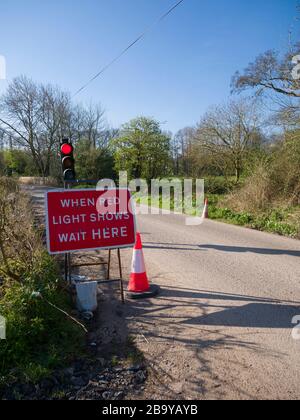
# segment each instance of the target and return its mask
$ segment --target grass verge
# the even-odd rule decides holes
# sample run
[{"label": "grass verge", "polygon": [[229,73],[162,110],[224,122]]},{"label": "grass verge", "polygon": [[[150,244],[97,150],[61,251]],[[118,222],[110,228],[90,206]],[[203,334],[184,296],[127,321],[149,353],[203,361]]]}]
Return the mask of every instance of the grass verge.
[{"label": "grass verge", "polygon": [[236,225],[267,232],[298,239],[300,239],[300,222],[299,218],[300,212],[300,207],[298,206],[284,208],[280,207],[258,212],[238,212],[226,207],[222,207],[222,196],[215,196],[211,195],[208,197],[210,202],[209,211],[209,217],[213,220],[217,220]]},{"label": "grass verge", "polygon": [[0,315],[6,319],[6,340],[0,340],[0,386],[21,381],[35,383],[46,377],[50,376],[53,370],[63,366],[84,351],[85,335],[83,330],[51,305],[52,304],[68,312],[72,311],[71,299],[62,286],[58,267],[55,260],[45,251],[40,237],[33,226],[33,217],[29,210],[30,204],[26,196],[19,191],[17,184],[9,180],[2,178],[0,182],[0,205],[1,209],[0,222]]}]

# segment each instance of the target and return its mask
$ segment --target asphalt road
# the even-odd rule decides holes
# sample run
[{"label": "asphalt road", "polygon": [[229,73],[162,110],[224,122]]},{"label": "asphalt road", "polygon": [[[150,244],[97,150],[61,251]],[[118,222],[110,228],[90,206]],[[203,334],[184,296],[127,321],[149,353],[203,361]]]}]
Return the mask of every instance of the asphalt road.
[{"label": "asphalt road", "polygon": [[[146,263],[150,280],[162,287],[162,293],[158,298],[145,302],[128,302],[126,315],[129,330],[153,368],[152,378],[145,390],[145,398],[228,399],[300,399],[300,342],[292,338],[292,318],[300,314],[300,241],[215,222],[207,220],[202,226],[186,227],[184,216],[176,215],[138,216],[138,226],[143,238]],[[131,250],[123,251],[123,263],[127,277],[130,271]],[[42,190],[36,188],[31,191],[37,201],[42,200]]]},{"label": "asphalt road", "polygon": [[[139,319],[140,327],[148,342],[141,340],[143,349],[161,370],[168,383],[167,388],[179,396],[187,398],[222,399],[230,398],[247,399],[300,399],[300,342],[292,338],[292,318],[300,314],[300,241],[206,220],[202,226],[187,227],[183,215],[139,216],[139,229],[142,233],[146,262],[151,280],[162,286],[162,295],[146,309],[142,308]],[[162,390],[154,388],[154,394],[157,398]]]}]

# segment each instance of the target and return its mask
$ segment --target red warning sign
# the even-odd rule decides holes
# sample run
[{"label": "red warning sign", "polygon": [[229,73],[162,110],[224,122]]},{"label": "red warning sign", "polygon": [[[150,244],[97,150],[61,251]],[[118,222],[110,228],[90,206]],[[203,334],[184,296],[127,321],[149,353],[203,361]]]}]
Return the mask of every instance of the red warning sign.
[{"label": "red warning sign", "polygon": [[67,191],[63,190],[49,191],[46,194],[45,207],[46,205],[46,216],[47,238],[48,250],[50,254],[56,254],[86,250],[124,248],[133,246],[135,242],[136,226],[135,217],[132,205],[130,192],[126,189],[111,189],[106,191],[86,190],[73,190]]}]

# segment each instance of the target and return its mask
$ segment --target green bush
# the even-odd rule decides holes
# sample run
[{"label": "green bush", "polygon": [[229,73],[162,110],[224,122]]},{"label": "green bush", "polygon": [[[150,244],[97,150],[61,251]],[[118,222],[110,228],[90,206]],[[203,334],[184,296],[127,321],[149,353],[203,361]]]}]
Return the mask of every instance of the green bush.
[{"label": "green bush", "polygon": [[244,226],[259,230],[278,234],[283,236],[298,237],[300,232],[300,225],[296,223],[287,222],[289,214],[289,211],[280,209],[276,209],[265,213],[255,214],[247,212],[236,212],[228,208],[219,207],[216,199],[213,203],[210,199],[211,204],[209,208],[209,215],[211,219],[228,221],[229,222],[240,226]]},{"label": "green bush", "polygon": [[[0,342],[0,376],[5,377],[11,370],[18,371],[18,375],[23,376],[30,380],[38,380],[40,375],[49,374],[52,369],[60,365],[80,352],[83,344],[83,333],[78,326],[49,304],[49,302],[67,311],[71,309],[71,302],[60,286],[58,270],[54,261],[46,252],[42,251],[39,262],[33,271],[24,274],[24,281],[20,283],[15,282],[11,284],[2,286],[0,302],[0,313],[7,319],[7,339]],[[35,292],[41,293],[43,299],[36,297]]]},{"label": "green bush", "polygon": [[285,206],[296,206],[300,205],[300,134],[297,132],[295,133],[286,134],[286,137],[279,142],[274,144],[268,157],[257,161],[251,172],[247,173],[247,177],[241,187],[233,191],[226,199],[226,206],[227,206],[238,212],[244,211],[253,213],[262,212],[268,212],[280,205]]},{"label": "green bush", "polygon": [[53,305],[67,312],[71,311],[71,303],[70,299],[60,284],[58,268],[54,259],[48,255],[43,246],[40,235],[33,226],[33,216],[30,210],[30,203],[27,197],[20,192],[15,180],[8,178],[0,178],[0,305],[0,315],[6,318],[7,332],[7,339],[0,341],[0,382],[7,382],[11,376],[36,381],[41,376],[49,374],[53,368],[62,364],[80,351],[84,342],[84,334],[80,327],[58,310]]},{"label": "green bush", "polygon": [[223,195],[228,193],[233,190],[236,186],[237,185],[235,181],[231,178],[227,178],[220,176],[218,177],[205,177],[205,190],[206,194],[212,194]]}]

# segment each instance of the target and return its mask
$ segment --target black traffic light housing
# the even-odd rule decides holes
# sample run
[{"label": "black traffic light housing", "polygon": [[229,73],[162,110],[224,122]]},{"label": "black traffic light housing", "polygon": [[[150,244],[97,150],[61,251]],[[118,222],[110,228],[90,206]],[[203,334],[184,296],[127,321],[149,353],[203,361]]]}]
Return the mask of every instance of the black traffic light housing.
[{"label": "black traffic light housing", "polygon": [[63,177],[65,182],[70,181],[76,181],[75,165],[74,152],[74,148],[72,144],[69,140],[69,139],[66,138],[62,140],[62,141],[60,149],[61,153],[61,161],[62,165]]}]

